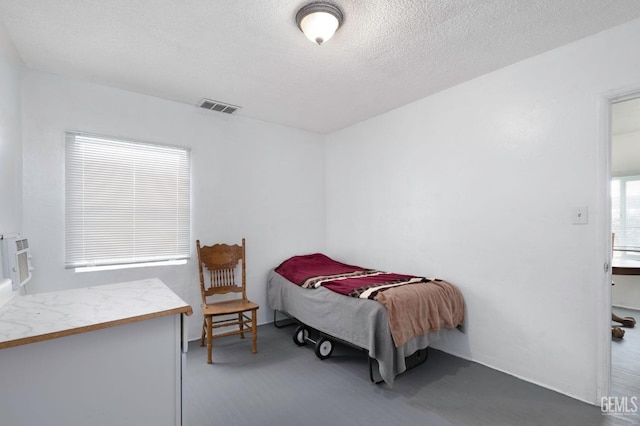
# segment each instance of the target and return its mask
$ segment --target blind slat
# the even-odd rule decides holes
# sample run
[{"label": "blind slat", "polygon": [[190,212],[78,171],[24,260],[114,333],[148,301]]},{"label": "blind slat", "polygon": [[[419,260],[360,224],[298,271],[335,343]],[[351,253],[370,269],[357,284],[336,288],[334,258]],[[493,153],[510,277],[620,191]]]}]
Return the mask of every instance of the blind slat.
[{"label": "blind slat", "polygon": [[190,152],[187,148],[171,147],[72,132],[66,132],[66,225],[65,266],[69,268],[183,259],[189,258],[190,238]]}]

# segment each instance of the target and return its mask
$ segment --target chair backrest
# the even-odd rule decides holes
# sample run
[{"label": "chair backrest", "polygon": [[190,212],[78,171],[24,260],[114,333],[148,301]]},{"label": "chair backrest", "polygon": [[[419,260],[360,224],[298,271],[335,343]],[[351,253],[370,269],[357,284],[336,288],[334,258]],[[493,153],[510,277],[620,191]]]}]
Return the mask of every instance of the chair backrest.
[{"label": "chair backrest", "polygon": [[[246,275],[245,240],[243,237],[241,245],[215,244],[211,246],[201,246],[199,240],[196,241],[202,300],[206,304],[206,298],[215,294],[233,293],[242,293],[242,298],[246,300]],[[236,271],[239,263],[241,263],[241,272],[240,283],[236,283]]]}]

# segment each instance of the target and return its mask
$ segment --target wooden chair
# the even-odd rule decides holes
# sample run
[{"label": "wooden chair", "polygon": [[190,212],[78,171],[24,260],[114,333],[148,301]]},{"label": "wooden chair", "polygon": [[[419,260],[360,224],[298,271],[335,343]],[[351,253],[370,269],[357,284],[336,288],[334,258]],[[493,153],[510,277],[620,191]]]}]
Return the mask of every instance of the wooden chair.
[{"label": "wooden chair", "polygon": [[[207,363],[212,364],[212,339],[239,334],[244,339],[244,332],[250,332],[252,336],[252,352],[257,353],[257,330],[256,315],[259,305],[248,300],[246,293],[246,270],[245,241],[243,237],[241,246],[237,245],[217,244],[210,246],[200,246],[200,241],[196,240],[202,301],[202,309],[204,317],[200,346],[204,346],[205,334],[207,339]],[[215,296],[230,293],[240,293],[242,297],[229,300],[217,301],[208,300]],[[239,329],[213,334],[213,330],[224,327],[235,327]],[[239,261],[241,264],[241,285],[236,284],[236,275]],[[251,311],[251,318],[246,314]]]}]

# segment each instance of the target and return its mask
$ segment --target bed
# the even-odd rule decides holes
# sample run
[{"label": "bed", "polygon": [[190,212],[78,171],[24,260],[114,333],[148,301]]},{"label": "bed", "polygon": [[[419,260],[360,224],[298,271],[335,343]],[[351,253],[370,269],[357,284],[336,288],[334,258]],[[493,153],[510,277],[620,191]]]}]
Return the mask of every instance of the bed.
[{"label": "bed", "polygon": [[[379,375],[384,382],[392,386],[396,376],[406,370],[409,357],[424,350],[434,342],[453,330],[464,322],[464,301],[460,292],[456,287],[446,281],[399,274],[393,274],[339,262],[319,253],[290,257],[269,273],[267,285],[267,297],[269,306],[275,313],[279,312],[318,332],[322,335],[350,344],[367,352],[369,359],[377,361]],[[422,322],[422,329],[407,332],[406,327]],[[421,294],[417,298],[415,292],[428,290],[432,294]],[[401,331],[398,336],[397,330],[400,325]],[[395,293],[398,297],[390,298]],[[418,317],[425,317],[417,322]]]}]

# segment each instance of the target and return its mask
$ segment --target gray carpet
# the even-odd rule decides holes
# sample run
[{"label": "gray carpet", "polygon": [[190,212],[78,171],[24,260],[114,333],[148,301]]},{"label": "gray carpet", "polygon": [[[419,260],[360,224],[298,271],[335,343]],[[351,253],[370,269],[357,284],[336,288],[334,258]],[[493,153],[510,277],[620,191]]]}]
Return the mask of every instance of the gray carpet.
[{"label": "gray carpet", "polygon": [[184,380],[184,406],[188,426],[221,425],[235,426],[330,425],[493,425],[587,425],[640,424],[640,414],[618,418],[601,414],[600,408],[573,399],[472,362],[466,361],[436,350],[429,350],[429,358],[425,363],[399,376],[391,389],[386,384],[374,385],[369,381],[366,355],[361,351],[337,343],[331,358],[322,361],[315,357],[312,346],[297,347],[292,340],[293,327],[278,329],[271,325],[259,326],[257,355],[251,354],[250,338],[242,340],[237,336],[218,339],[214,342],[213,365],[206,365],[206,350],[196,342],[190,343]]}]

